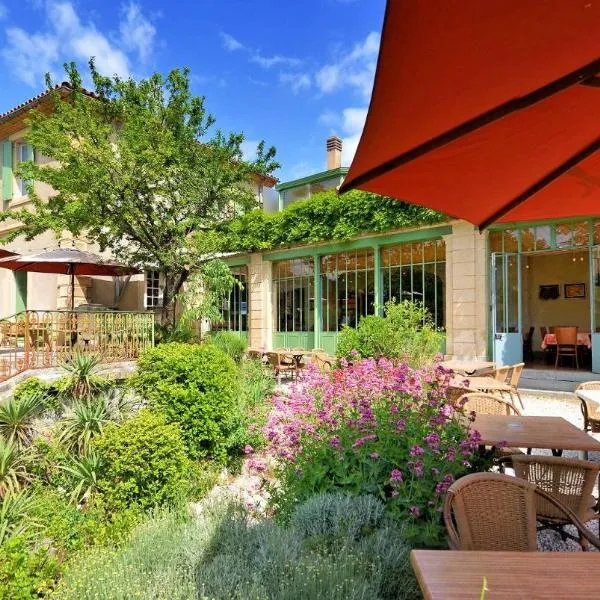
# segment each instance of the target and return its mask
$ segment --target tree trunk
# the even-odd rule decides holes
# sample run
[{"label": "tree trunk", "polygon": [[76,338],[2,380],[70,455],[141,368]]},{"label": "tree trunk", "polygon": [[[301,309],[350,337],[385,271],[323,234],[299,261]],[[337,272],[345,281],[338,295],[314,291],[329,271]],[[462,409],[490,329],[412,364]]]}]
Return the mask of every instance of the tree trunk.
[{"label": "tree trunk", "polygon": [[164,275],[164,280],[163,301],[161,309],[161,323],[165,326],[170,327],[174,327],[177,319],[175,302],[176,298],[189,275],[189,271],[187,269],[175,275],[166,273]]}]

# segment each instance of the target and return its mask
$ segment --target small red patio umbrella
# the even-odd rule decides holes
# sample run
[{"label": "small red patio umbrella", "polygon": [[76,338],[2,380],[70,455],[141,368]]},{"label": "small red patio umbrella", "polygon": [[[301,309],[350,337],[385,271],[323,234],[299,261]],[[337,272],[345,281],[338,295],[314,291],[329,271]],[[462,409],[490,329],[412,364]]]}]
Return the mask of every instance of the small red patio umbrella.
[{"label": "small red patio umbrella", "polygon": [[600,214],[600,3],[588,0],[455,0],[434,1],[388,0],[373,93],[363,134],[349,172],[340,191],[359,188],[419,204],[471,222],[483,228],[496,221],[507,222]]},{"label": "small red patio umbrella", "polygon": [[74,310],[74,281],[76,276],[114,276],[140,273],[137,269],[113,262],[107,261],[96,254],[74,248],[56,248],[32,255],[26,256],[10,256],[0,260],[0,267],[16,271],[62,274],[70,275],[71,282],[70,308]]}]

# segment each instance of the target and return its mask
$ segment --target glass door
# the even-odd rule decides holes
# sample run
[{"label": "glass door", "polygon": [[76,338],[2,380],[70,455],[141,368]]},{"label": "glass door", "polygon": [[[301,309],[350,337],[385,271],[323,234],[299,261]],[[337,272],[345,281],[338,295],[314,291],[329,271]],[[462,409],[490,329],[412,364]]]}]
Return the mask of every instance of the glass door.
[{"label": "glass door", "polygon": [[589,284],[590,294],[590,309],[591,313],[590,317],[592,346],[592,372],[596,373],[600,373],[600,246],[593,246],[590,250],[590,280]]},{"label": "glass door", "polygon": [[523,361],[522,309],[521,256],[515,253],[493,253],[491,257],[491,269],[493,351],[493,360],[499,366],[519,363]]}]

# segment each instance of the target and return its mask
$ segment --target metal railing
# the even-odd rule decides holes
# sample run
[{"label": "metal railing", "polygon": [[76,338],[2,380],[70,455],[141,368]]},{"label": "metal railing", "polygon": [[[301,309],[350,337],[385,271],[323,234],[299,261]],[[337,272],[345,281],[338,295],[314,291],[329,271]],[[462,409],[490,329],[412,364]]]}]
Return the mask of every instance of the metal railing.
[{"label": "metal railing", "polygon": [[6,318],[0,319],[0,381],[6,380],[21,372],[31,369],[55,367],[68,360],[77,352],[98,355],[103,363],[131,360],[138,358],[142,351],[153,346],[154,340],[154,314],[137,312],[36,311],[27,310]]}]

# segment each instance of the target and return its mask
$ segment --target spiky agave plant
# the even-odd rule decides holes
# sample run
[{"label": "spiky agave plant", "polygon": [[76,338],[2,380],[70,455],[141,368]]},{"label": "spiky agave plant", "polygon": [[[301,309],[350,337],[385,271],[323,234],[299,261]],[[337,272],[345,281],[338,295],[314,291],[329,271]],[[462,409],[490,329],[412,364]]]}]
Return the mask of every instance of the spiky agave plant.
[{"label": "spiky agave plant", "polygon": [[94,399],[87,400],[83,399],[75,400],[66,415],[58,423],[59,432],[58,439],[68,450],[76,452],[81,456],[87,453],[93,437],[101,433],[104,427],[110,420],[105,397],[101,396]]},{"label": "spiky agave plant", "polygon": [[94,451],[88,451],[86,454],[78,458],[73,458],[70,464],[60,467],[72,477],[73,481],[73,488],[71,494],[71,500],[77,503],[89,503],[93,498],[98,489],[98,480],[103,466],[103,462],[99,455]]},{"label": "spiky agave plant", "polygon": [[34,529],[40,525],[31,518],[30,513],[35,504],[35,500],[31,495],[23,491],[18,492],[11,492],[0,499],[0,546],[9,538],[15,536],[26,536]]},{"label": "spiky agave plant", "polygon": [[29,480],[29,475],[26,468],[26,460],[24,455],[13,441],[7,440],[0,436],[0,498],[16,493],[20,488],[23,483]]},{"label": "spiky agave plant", "polygon": [[17,398],[13,397],[0,402],[0,435],[3,435],[7,440],[15,442],[20,447],[24,447],[30,443],[35,431],[34,421],[43,411],[45,404],[45,395],[40,392],[29,392]]},{"label": "spiky agave plant", "polygon": [[67,371],[66,381],[62,391],[63,395],[75,399],[91,398],[95,391],[99,391],[102,387],[103,380],[96,374],[96,370],[101,359],[99,355],[85,354],[76,351],[72,358],[68,361],[62,363],[61,367]]}]

